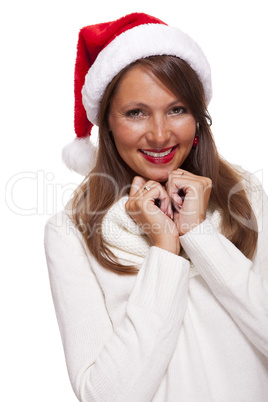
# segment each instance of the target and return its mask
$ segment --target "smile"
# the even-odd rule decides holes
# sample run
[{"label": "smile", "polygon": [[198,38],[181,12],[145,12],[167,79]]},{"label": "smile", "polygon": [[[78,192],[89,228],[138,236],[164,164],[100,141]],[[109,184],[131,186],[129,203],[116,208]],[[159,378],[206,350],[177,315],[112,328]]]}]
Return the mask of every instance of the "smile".
[{"label": "smile", "polygon": [[139,150],[145,159],[152,163],[157,164],[164,164],[170,162],[173,158],[176,152],[178,145],[166,149],[160,150],[161,151],[151,150],[143,150],[141,149]]}]

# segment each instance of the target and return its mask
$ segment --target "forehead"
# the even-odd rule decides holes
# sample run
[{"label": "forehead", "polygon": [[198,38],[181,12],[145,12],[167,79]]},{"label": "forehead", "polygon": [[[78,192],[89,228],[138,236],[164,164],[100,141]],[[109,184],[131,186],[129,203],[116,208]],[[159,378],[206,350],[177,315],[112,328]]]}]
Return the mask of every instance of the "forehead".
[{"label": "forehead", "polygon": [[177,98],[177,95],[172,92],[160,79],[156,77],[154,73],[149,69],[144,66],[140,65],[136,65],[127,71],[119,80],[116,87],[114,94],[114,98],[123,98],[130,99],[134,97],[139,99],[144,98],[155,96],[156,97],[163,96],[171,98]]}]

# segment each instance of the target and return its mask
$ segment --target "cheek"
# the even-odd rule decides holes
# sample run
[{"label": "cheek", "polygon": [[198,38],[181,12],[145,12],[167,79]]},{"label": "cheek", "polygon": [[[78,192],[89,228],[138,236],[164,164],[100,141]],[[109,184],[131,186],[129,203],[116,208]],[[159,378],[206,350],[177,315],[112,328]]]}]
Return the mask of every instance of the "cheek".
[{"label": "cheek", "polygon": [[115,144],[117,148],[117,149],[126,150],[130,147],[132,147],[135,140],[134,136],[130,132],[123,128],[122,130],[116,130],[112,131]]},{"label": "cheek", "polygon": [[113,138],[117,149],[119,150],[125,144],[127,136],[124,135],[124,129],[123,129],[121,124],[118,121],[118,119],[115,119],[112,114],[111,114],[109,118],[109,129],[111,134]]},{"label": "cheek", "polygon": [[115,141],[115,145],[120,156],[126,161],[126,158],[129,158],[131,155],[136,154],[137,149],[137,145],[138,144],[134,143],[128,139],[124,139],[120,140],[118,138],[113,141]]},{"label": "cheek", "polygon": [[138,143],[141,136],[140,130],[135,127],[134,128],[134,124],[122,122],[117,122],[113,124],[111,121],[110,128],[112,132],[115,144],[118,150],[121,150],[126,152],[132,148],[137,146]]},{"label": "cheek", "polygon": [[195,121],[191,119],[192,120],[187,123],[183,122],[182,124],[178,124],[174,129],[175,132],[179,143],[186,146],[192,143],[194,139],[196,132],[196,126]]}]

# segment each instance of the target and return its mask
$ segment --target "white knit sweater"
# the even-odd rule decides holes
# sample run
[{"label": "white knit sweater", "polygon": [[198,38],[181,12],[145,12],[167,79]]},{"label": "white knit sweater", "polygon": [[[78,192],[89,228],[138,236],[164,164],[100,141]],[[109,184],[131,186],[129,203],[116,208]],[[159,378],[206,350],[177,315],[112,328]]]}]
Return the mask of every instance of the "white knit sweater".
[{"label": "white knit sweater", "polygon": [[[137,264],[141,267],[137,276],[120,276],[103,269],[87,250],[81,235],[64,212],[57,214],[47,222],[45,236],[45,247],[53,297],[63,343],[69,375],[74,391],[80,401],[119,402],[268,402],[268,394],[268,201],[266,195],[262,198],[260,189],[255,189],[252,199],[260,227],[258,251],[253,263],[220,233],[218,211],[209,210],[206,221],[182,237],[180,241],[188,257],[178,256],[150,245],[147,238],[137,227],[124,210],[125,197],[111,208],[103,221],[103,234],[106,241],[121,260]],[[264,206],[262,215],[262,200]]]}]

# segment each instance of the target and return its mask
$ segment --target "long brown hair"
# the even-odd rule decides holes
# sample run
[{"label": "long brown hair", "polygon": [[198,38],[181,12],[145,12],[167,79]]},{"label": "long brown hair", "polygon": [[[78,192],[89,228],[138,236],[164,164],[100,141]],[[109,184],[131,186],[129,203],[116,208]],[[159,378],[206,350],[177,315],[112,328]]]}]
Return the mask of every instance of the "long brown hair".
[{"label": "long brown hair", "polygon": [[101,229],[102,219],[109,208],[121,197],[127,194],[135,173],[130,170],[118,153],[112,135],[109,131],[108,121],[110,104],[120,79],[134,66],[140,65],[149,70],[168,88],[185,103],[199,124],[199,145],[192,150],[181,167],[197,175],[208,177],[212,180],[213,186],[211,196],[212,201],[221,214],[221,228],[226,237],[248,258],[253,258],[256,249],[258,235],[256,219],[245,191],[241,186],[242,176],[218,154],[211,131],[211,118],[206,107],[203,87],[195,71],[184,61],[175,56],[153,56],[136,61],[125,68],[114,78],[108,86],[101,102],[99,117],[99,144],[96,165],[75,192],[72,202],[72,217],[75,224],[82,233],[88,248],[92,254],[105,269],[121,274],[137,274],[137,268],[133,266],[126,266],[119,263],[116,257],[109,249],[103,240]]}]

